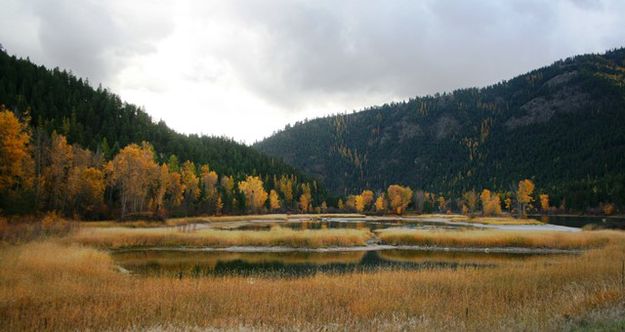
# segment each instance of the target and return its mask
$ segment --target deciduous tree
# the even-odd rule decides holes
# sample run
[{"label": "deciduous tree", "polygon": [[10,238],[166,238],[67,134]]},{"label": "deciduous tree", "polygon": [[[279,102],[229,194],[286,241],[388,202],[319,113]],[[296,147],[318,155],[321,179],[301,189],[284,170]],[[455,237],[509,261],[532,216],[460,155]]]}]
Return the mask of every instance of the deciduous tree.
[{"label": "deciduous tree", "polygon": [[270,202],[270,209],[273,211],[279,210],[281,207],[280,199],[278,193],[274,190],[272,189],[270,192],[269,198]]},{"label": "deciduous tree", "polygon": [[532,194],[534,190],[535,186],[533,182],[530,179],[520,180],[517,191],[517,200],[520,205],[520,213],[523,218],[526,214],[526,209],[528,205],[533,201]]},{"label": "deciduous tree", "polygon": [[399,215],[403,214],[410,203],[412,196],[413,192],[409,187],[405,187],[398,185],[390,185],[387,191],[391,207],[394,213]]},{"label": "deciduous tree", "polygon": [[25,166],[31,159],[28,146],[30,138],[30,134],[26,124],[20,122],[14,114],[0,105],[0,193],[18,188],[23,184],[30,181],[28,170]]},{"label": "deciduous tree", "polygon": [[238,182],[238,187],[241,192],[245,195],[246,205],[247,209],[253,212],[259,212],[263,208],[266,201],[267,201],[268,195],[263,186],[263,181],[259,177],[255,176],[248,176],[245,181]]}]

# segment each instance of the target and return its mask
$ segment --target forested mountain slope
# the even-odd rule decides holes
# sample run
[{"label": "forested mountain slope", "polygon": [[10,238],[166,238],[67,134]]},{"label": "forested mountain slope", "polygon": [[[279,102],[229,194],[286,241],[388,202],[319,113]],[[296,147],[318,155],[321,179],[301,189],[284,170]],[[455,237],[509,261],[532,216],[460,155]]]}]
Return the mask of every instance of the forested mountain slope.
[{"label": "forested mountain slope", "polygon": [[322,179],[327,188],[341,194],[371,188],[380,190],[393,183],[402,183],[415,188],[455,195],[466,190],[486,187],[506,192],[521,178],[533,178],[540,189],[551,193],[557,202],[565,197],[568,207],[581,209],[605,200],[622,204],[625,199],[625,49],[617,49],[601,55],[583,55],[559,61],[551,65],[485,88],[472,88],[373,107],[356,113],[332,116],[295,124],[254,145],[258,150],[283,159],[287,162]]},{"label": "forested mountain slope", "polygon": [[118,96],[103,88],[93,89],[87,81],[59,69],[49,70],[42,66],[38,66],[27,60],[8,55],[5,51],[0,50],[0,103],[20,114],[29,113],[32,128],[39,127],[50,133],[54,131],[67,137],[70,143],[77,143],[94,151],[101,151],[109,158],[129,143],[139,143],[147,140],[153,145],[161,160],[165,160],[171,155],[177,155],[180,161],[190,160],[200,164],[206,163],[220,174],[232,175],[241,179],[245,175],[258,174],[268,176],[285,174],[301,176],[294,168],[277,159],[268,157],[245,145],[236,142],[228,138],[180,134],[167,127],[164,122],[154,123],[148,114],[136,106],[122,102]]}]

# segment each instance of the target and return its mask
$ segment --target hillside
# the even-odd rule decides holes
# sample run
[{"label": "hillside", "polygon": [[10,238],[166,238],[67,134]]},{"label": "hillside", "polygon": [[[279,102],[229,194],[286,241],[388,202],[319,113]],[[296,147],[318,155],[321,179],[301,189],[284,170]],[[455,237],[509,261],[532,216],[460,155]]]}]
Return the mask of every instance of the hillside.
[{"label": "hillside", "polygon": [[268,176],[287,174],[302,176],[297,170],[275,158],[268,157],[245,145],[235,142],[229,138],[180,134],[171,129],[163,122],[155,123],[146,112],[134,105],[123,102],[118,96],[101,87],[97,89],[92,88],[87,81],[57,68],[50,70],[34,64],[27,59],[19,59],[0,50],[0,103],[20,114],[29,113],[32,128],[43,128],[48,133],[54,131],[67,137],[70,143],[77,143],[94,151],[101,151],[109,158],[129,143],[137,143],[148,141],[153,144],[161,160],[165,160],[171,155],[177,155],[179,160],[191,160],[197,163],[206,163],[220,174],[233,175],[241,179],[245,175],[258,174]]},{"label": "hillside", "polygon": [[330,116],[292,125],[253,146],[260,151],[283,159],[294,166],[321,178],[328,189],[343,194],[369,188],[380,190],[392,183],[399,183],[434,192],[455,195],[465,190],[489,187],[495,190],[507,191],[521,178],[535,179],[539,190],[549,192],[557,205],[564,197],[567,207],[581,209],[607,201],[623,204],[625,197],[625,57],[625,48],[598,55],[583,55],[558,61],[551,65],[485,88],[471,88],[373,107],[351,114]]}]

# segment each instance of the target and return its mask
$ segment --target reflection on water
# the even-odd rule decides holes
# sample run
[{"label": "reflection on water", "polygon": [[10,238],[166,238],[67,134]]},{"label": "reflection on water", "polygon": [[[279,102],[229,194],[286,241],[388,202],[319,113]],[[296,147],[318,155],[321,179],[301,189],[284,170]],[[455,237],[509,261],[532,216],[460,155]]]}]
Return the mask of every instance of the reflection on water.
[{"label": "reflection on water", "polygon": [[602,228],[621,229],[625,229],[625,218],[618,218],[595,216],[551,216],[543,215],[541,216],[535,216],[533,217],[538,218],[543,222],[551,224],[573,227],[582,227],[588,225],[596,225]]},{"label": "reflection on water", "polygon": [[293,277],[313,275],[319,273],[344,273],[383,270],[411,270],[434,269],[480,268],[493,267],[497,265],[536,258],[549,257],[545,255],[454,252],[436,252],[405,250],[331,252],[214,252],[146,250],[144,251],[134,251],[118,252],[113,254],[116,263],[135,274],[153,276],[190,277],[232,275],[247,276],[262,276]]},{"label": "reflection on water", "polygon": [[363,229],[376,230],[399,226],[403,227],[419,229],[461,229],[470,227],[463,225],[454,225],[422,221],[390,220],[378,220],[374,221],[368,220],[350,220],[346,219],[341,221],[323,220],[309,220],[293,222],[275,222],[267,221],[263,222],[243,223],[234,227],[227,225],[222,229],[231,230],[252,230],[256,231],[269,230],[273,227],[278,227],[289,228],[295,230],[305,230],[309,229],[313,230],[322,229]]}]

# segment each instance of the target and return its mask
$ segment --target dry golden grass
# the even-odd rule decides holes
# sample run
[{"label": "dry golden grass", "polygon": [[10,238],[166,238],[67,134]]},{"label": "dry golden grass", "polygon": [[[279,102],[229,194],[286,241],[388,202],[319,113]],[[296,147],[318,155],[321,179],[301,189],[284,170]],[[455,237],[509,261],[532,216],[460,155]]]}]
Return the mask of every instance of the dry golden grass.
[{"label": "dry golden grass", "polygon": [[205,229],[192,232],[181,232],[174,228],[92,228],[82,229],[71,237],[71,241],[82,244],[110,248],[149,247],[218,247],[241,246],[279,246],[317,248],[336,246],[354,246],[365,245],[371,234],[368,230],[344,229],[305,230],[299,231],[277,227],[273,227],[270,231],[246,231]]},{"label": "dry golden grass", "polygon": [[471,252],[467,251],[432,251],[410,250],[385,250],[378,253],[380,258],[396,262],[421,263],[427,262],[434,263],[448,263],[471,264],[475,263],[496,265],[500,266],[512,264],[524,264],[529,261],[540,261],[547,263],[555,259],[560,259],[559,255],[539,254],[498,253]]},{"label": "dry golden grass", "polygon": [[147,220],[129,221],[86,221],[80,222],[80,226],[84,228],[124,227],[133,228],[154,228],[166,226],[178,226],[192,224],[214,223],[221,222],[228,222],[265,221],[287,221],[295,219],[309,219],[313,220],[323,218],[361,218],[367,216],[360,214],[270,214],[262,215],[249,215],[227,216],[201,216],[191,217],[171,218],[164,221],[151,221]]},{"label": "dry golden grass", "polygon": [[399,229],[395,228],[376,231],[378,238],[387,244],[398,245],[412,245],[446,247],[477,247],[481,248],[504,247],[539,248],[572,249],[594,248],[606,244],[611,233],[599,231],[591,232],[578,232],[574,233],[550,231],[533,231],[527,232],[492,230],[431,231],[427,230],[421,230]]},{"label": "dry golden grass", "polygon": [[106,253],[88,248],[56,243],[34,243],[3,248],[0,252],[0,330],[122,330],[211,328],[224,329],[363,330],[561,330],[577,326],[593,312],[601,320],[600,313],[609,308],[622,308],[625,303],[625,288],[622,284],[621,264],[625,259],[625,240],[622,233],[605,233],[609,241],[604,248],[591,250],[580,256],[557,256],[548,263],[529,261],[524,264],[507,265],[501,268],[448,270],[388,271],[339,275],[320,275],[291,279],[225,277],[191,278],[135,277],[116,273],[112,262]]}]

